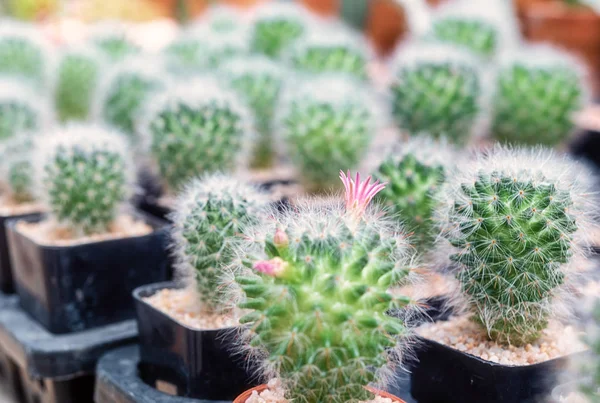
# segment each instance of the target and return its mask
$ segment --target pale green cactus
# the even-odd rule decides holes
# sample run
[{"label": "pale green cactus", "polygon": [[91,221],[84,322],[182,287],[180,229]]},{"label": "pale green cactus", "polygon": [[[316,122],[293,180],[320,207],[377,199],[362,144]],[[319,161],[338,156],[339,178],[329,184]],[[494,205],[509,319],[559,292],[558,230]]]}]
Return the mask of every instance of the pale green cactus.
[{"label": "pale green cactus", "polygon": [[0,143],[0,171],[7,196],[13,201],[17,203],[25,203],[33,201],[35,198],[34,180],[33,179],[32,150],[34,145],[34,141],[30,133],[22,133],[19,135]]},{"label": "pale green cactus", "polygon": [[53,121],[50,107],[45,97],[35,93],[26,82],[9,77],[1,76],[0,81],[0,142],[13,137],[18,133],[23,132],[32,132],[46,129]]},{"label": "pale green cactus", "polygon": [[103,53],[110,62],[119,62],[131,56],[141,53],[141,48],[130,40],[130,28],[126,23],[115,21],[104,21],[96,24],[92,26],[89,38],[90,43]]}]

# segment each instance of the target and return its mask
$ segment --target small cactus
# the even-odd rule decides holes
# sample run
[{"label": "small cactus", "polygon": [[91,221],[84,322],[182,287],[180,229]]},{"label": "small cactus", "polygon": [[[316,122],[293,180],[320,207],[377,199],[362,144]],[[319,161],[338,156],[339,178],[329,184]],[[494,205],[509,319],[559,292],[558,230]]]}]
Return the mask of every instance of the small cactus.
[{"label": "small cactus", "polygon": [[389,184],[377,195],[377,200],[386,206],[388,213],[399,219],[403,224],[407,231],[415,233],[411,238],[420,252],[430,252],[437,234],[433,219],[433,213],[437,205],[437,196],[453,164],[454,152],[444,139],[437,141],[425,136],[418,136],[399,144],[379,166],[373,176],[380,181]]},{"label": "small cactus", "polygon": [[104,61],[101,55],[92,48],[81,48],[79,49],[69,49],[62,53],[57,67],[55,89],[54,96],[58,118],[62,121],[75,120],[85,120],[89,117],[93,100]]},{"label": "small cactus", "polygon": [[275,155],[273,129],[273,122],[276,106],[284,81],[284,71],[278,64],[263,56],[256,56],[233,59],[220,68],[232,88],[242,96],[253,111],[257,130],[259,136],[254,145],[251,165],[256,168],[268,168],[273,164]]},{"label": "small cactus", "polygon": [[233,249],[241,234],[241,228],[258,223],[259,216],[267,205],[268,199],[255,188],[245,183],[222,174],[210,174],[193,180],[186,185],[184,190],[178,197],[172,218],[174,223],[173,246],[176,268],[181,277],[195,279],[200,299],[205,310],[209,312],[216,312],[222,307],[219,283],[223,270],[231,264],[234,258]]},{"label": "small cactus", "polygon": [[36,187],[39,191],[40,199],[44,201],[59,222],[65,224],[77,234],[104,233],[116,216],[119,208],[128,199],[133,182],[133,171],[129,165],[132,159],[128,152],[128,146],[123,135],[98,126],[80,125],[73,124],[59,130],[53,135],[41,137],[36,143],[35,169]]},{"label": "small cactus", "polygon": [[558,305],[573,268],[573,259],[588,249],[586,235],[592,222],[590,216],[594,202],[590,188],[590,174],[567,157],[556,157],[549,151],[541,149],[512,149],[498,146],[479,158],[472,166],[468,165],[450,176],[440,197],[445,206],[440,213],[442,235],[451,245],[450,259],[457,265],[457,278],[460,282],[463,296],[475,321],[481,324],[491,339],[501,343],[520,345],[531,343],[539,337]]},{"label": "small cactus", "polygon": [[357,167],[368,152],[373,135],[378,129],[380,117],[374,101],[368,90],[356,82],[338,77],[323,77],[293,86],[284,94],[277,117],[277,129],[286,145],[287,153],[301,174],[306,187],[310,192],[323,192],[338,184],[337,173],[340,169]]},{"label": "small cactus", "polygon": [[218,172],[232,172],[243,162],[250,144],[253,127],[251,116],[245,105],[238,102],[236,93],[219,84],[215,80],[204,78],[157,95],[148,106],[139,124],[140,133],[142,134],[163,178],[171,191],[175,191],[188,180],[203,173]]},{"label": "small cactus", "polygon": [[491,132],[496,139],[502,142],[518,143],[529,145],[541,144],[551,146],[555,146],[566,140],[575,128],[572,116],[584,107],[589,97],[582,67],[578,62],[567,54],[543,45],[536,45],[520,51],[507,53],[501,58],[492,110],[493,115]]},{"label": "small cactus", "polygon": [[380,210],[367,205],[383,186],[377,182],[363,181],[341,174],[346,190],[346,206],[336,203],[322,207],[300,203],[297,208],[286,211],[271,222],[261,224],[244,232],[246,240],[238,247],[239,267],[235,270],[232,288],[238,307],[247,313],[239,320],[244,326],[246,347],[261,359],[266,376],[282,379],[288,400],[303,403],[323,402],[344,403],[370,400],[373,396],[363,387],[373,382],[384,380],[392,362],[398,357],[408,332],[401,320],[385,314],[391,309],[408,307],[409,298],[389,293],[390,287],[407,281],[411,272],[412,256],[406,237],[394,222],[386,219]]},{"label": "small cactus", "polygon": [[469,142],[472,136],[478,132],[480,124],[485,108],[483,104],[484,93],[480,67],[476,60],[459,49],[443,45],[425,44],[413,44],[399,50],[394,63],[393,70],[395,77],[390,89],[393,115],[400,128],[413,135],[423,132],[437,138],[444,136],[451,142],[462,145]]},{"label": "small cactus", "polygon": [[2,181],[6,187],[7,195],[11,200],[17,203],[26,203],[34,200],[33,167],[31,159],[31,152],[34,142],[31,135],[25,133],[0,143],[0,152]]},{"label": "small cactus", "polygon": [[33,92],[27,84],[4,76],[0,81],[0,142],[15,136],[18,132],[33,132],[47,128],[51,122],[52,118],[49,105],[44,98]]},{"label": "small cactus", "polygon": [[129,39],[129,27],[123,23],[115,21],[108,21],[95,24],[91,30],[89,41],[106,56],[108,60],[114,63],[119,62],[131,56],[141,53],[141,48]]}]

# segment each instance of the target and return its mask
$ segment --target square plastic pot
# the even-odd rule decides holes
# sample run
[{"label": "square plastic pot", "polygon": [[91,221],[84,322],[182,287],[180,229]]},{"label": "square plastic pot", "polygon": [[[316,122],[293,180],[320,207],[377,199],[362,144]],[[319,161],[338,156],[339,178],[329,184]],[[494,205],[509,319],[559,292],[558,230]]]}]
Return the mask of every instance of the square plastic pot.
[{"label": "square plastic pot", "polygon": [[[41,245],[21,233],[16,226],[18,220],[12,220],[7,225],[9,244],[15,284],[22,308],[51,332],[58,334],[80,331],[133,318],[135,310],[131,292],[140,285],[167,280],[170,276],[170,267],[167,249],[169,238],[169,227],[167,223],[142,213],[132,213],[135,217],[143,220],[153,228],[152,232],[146,235],[66,246],[55,246]],[[43,217],[25,218],[29,222],[39,222]]]},{"label": "square plastic pot", "polygon": [[140,287],[134,291],[139,333],[141,361],[139,368],[141,377],[148,384],[163,389],[167,386],[170,393],[174,395],[209,400],[232,400],[243,391],[258,384],[253,382],[252,375],[255,371],[242,356],[232,354],[231,338],[235,336],[236,328],[229,328],[214,330],[200,330],[187,327],[147,303],[144,299],[165,288],[179,288],[173,283],[159,283]]}]

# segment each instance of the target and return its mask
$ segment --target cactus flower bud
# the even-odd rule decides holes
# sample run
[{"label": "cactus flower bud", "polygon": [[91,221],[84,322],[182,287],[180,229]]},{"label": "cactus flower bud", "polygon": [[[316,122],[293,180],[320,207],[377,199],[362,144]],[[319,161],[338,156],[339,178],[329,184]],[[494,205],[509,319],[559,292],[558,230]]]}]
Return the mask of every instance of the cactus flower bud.
[{"label": "cactus flower bud", "polygon": [[273,240],[276,247],[279,248],[285,247],[289,245],[289,239],[286,233],[281,228],[277,228]]},{"label": "cactus flower bud", "polygon": [[258,261],[254,263],[253,267],[256,271],[275,277],[279,277],[285,270],[289,264],[285,261],[278,257],[272,259],[267,261]]}]

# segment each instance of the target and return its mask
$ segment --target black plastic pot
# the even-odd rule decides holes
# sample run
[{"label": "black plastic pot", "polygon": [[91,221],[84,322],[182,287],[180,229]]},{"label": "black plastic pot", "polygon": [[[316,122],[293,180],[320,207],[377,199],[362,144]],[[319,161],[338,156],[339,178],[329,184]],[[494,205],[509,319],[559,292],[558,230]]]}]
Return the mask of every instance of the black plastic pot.
[{"label": "black plastic pot", "polygon": [[[135,310],[131,292],[140,285],[167,280],[170,276],[170,267],[167,249],[169,238],[169,227],[167,223],[145,214],[133,214],[152,226],[154,231],[147,235],[68,246],[51,246],[41,245],[19,232],[16,226],[17,220],[10,221],[7,225],[10,252],[16,289],[23,309],[53,333],[59,334],[78,331],[121,321],[133,317]],[[40,221],[40,217],[25,219],[30,222]]]},{"label": "black plastic pot", "polygon": [[467,402],[506,403],[539,403],[549,396],[561,373],[567,367],[569,358],[563,357],[528,366],[509,366],[493,363],[459,351],[431,340],[419,338],[419,344],[416,350],[416,362],[411,368],[411,394],[420,403],[463,403]]},{"label": "black plastic pot", "polygon": [[169,392],[174,395],[212,400],[231,400],[244,391],[256,385],[251,376],[255,372],[241,356],[234,356],[231,351],[231,344],[228,339],[235,336],[235,329],[229,328],[218,330],[202,330],[192,329],[178,322],[145,302],[144,299],[165,288],[178,288],[174,283],[159,283],[140,287],[134,291],[141,353],[140,375],[145,382],[162,390],[167,386]]},{"label": "black plastic pot", "polygon": [[39,217],[40,213],[33,213],[29,214],[26,214],[7,216],[0,215],[0,292],[7,294],[14,293],[14,289],[10,258],[7,238],[7,234],[5,225],[8,220],[15,219],[19,219],[33,217]]}]

